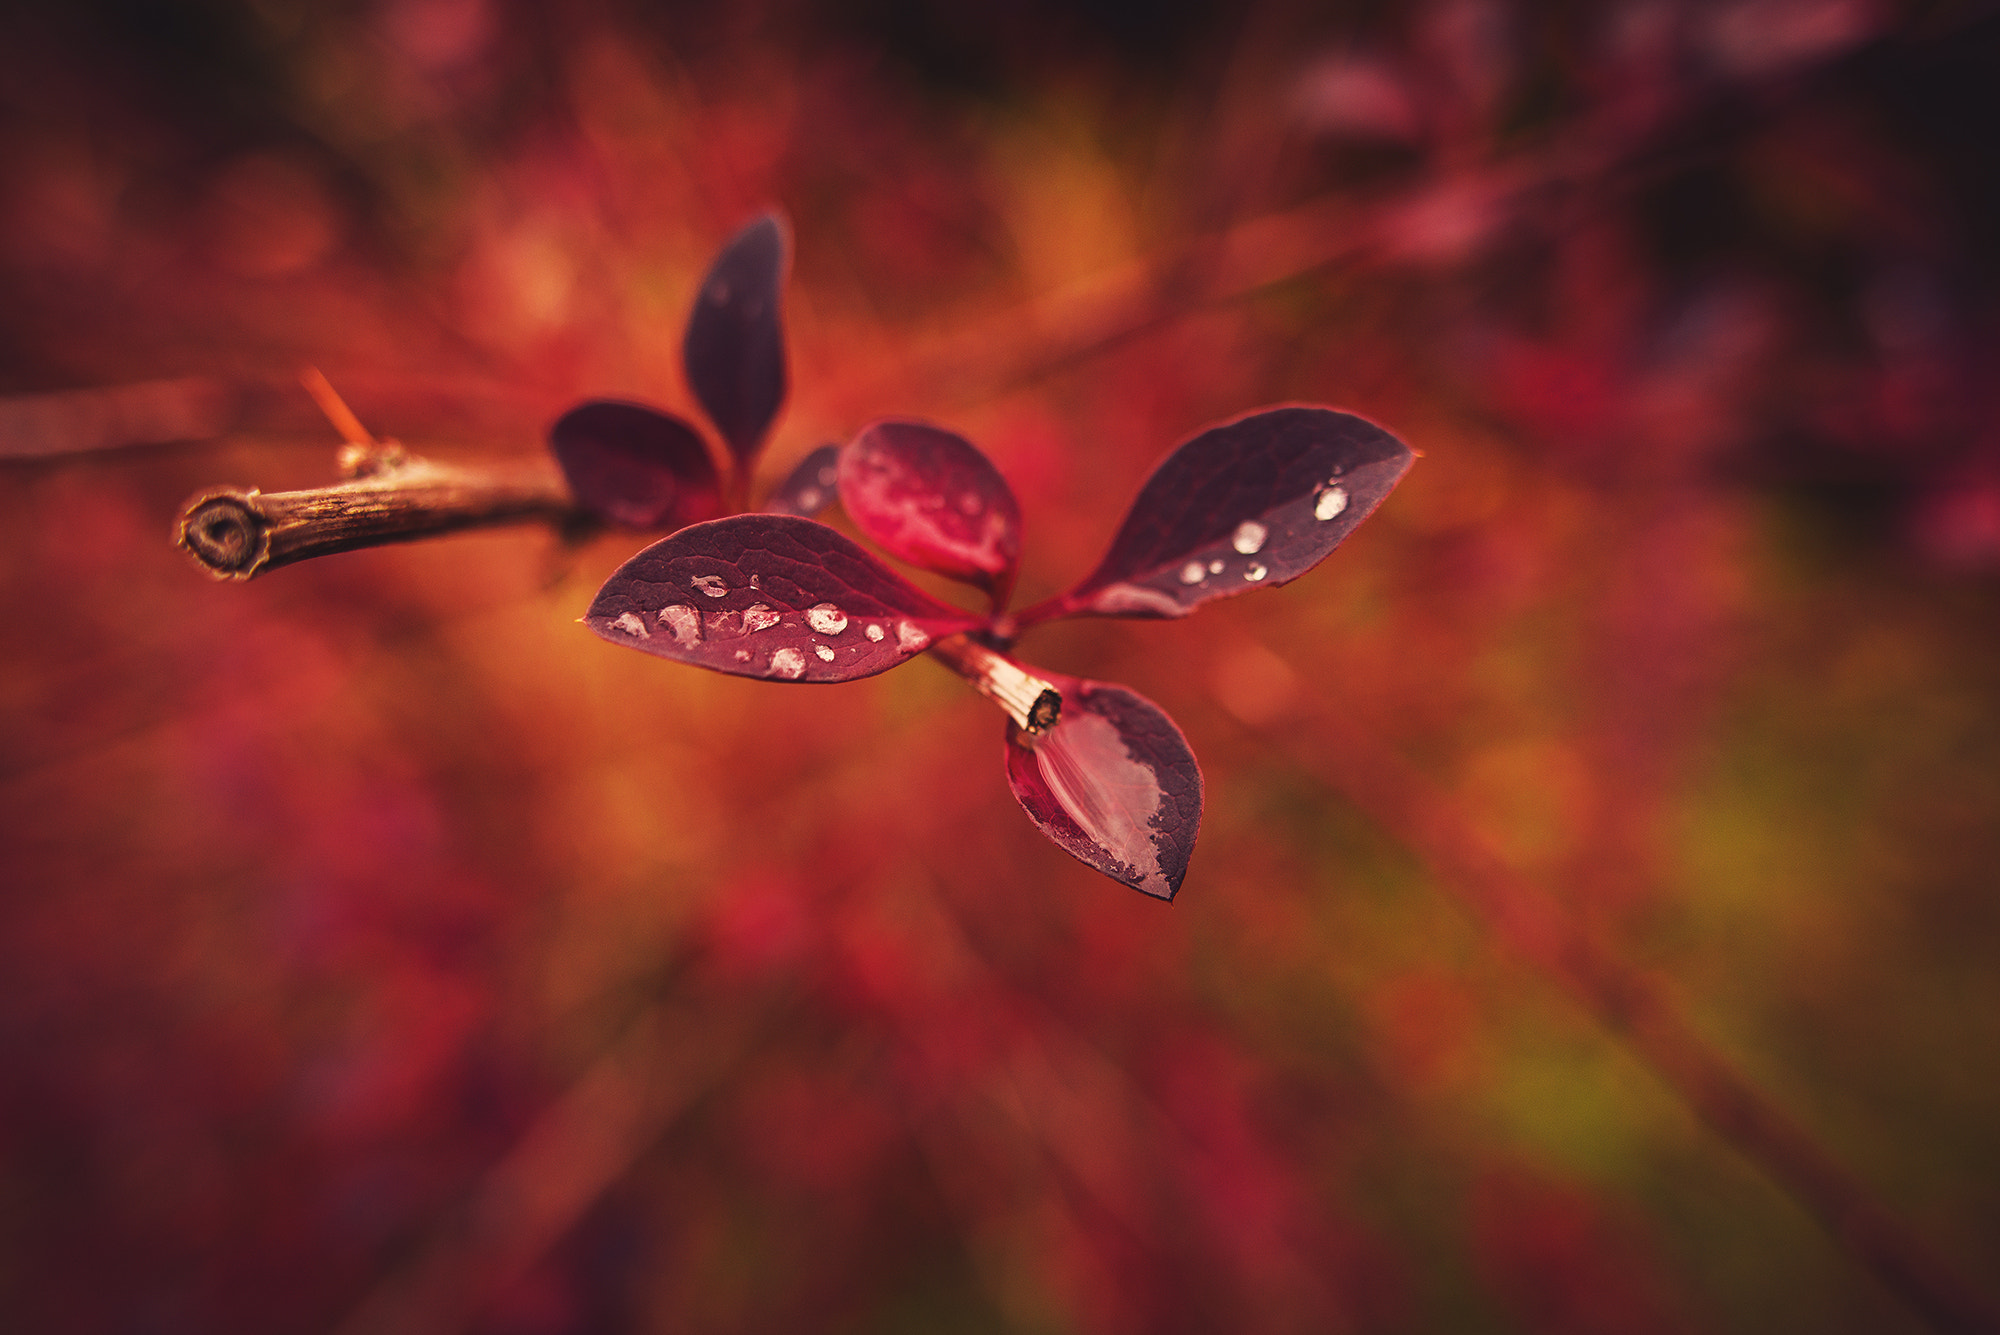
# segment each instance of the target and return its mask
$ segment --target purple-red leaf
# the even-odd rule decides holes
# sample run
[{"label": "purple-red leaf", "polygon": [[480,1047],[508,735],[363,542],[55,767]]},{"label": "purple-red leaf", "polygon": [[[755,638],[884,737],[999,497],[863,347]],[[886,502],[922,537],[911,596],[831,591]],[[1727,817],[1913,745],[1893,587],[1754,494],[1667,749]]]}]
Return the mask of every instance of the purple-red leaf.
[{"label": "purple-red leaf", "polygon": [[700,435],[687,423],[669,414],[635,403],[598,400],[582,403],[562,415],[549,430],[549,444],[579,504],[607,522],[630,528],[676,527],[714,517],[722,510],[718,470]]},{"label": "purple-red leaf", "polygon": [[764,508],[767,513],[791,514],[811,518],[825,510],[837,497],[839,445],[825,444],[814,450],[801,461],[783,483],[769,495]]},{"label": "purple-red leaf", "polygon": [[810,682],[844,682],[882,672],[922,651],[937,638],[975,628],[981,619],[930,598],[838,531],[811,520],[787,515],[739,514],[682,529],[632,557],[601,587],[584,620],[602,638],[663,657],[737,675]]},{"label": "purple-red leaf", "polygon": [[889,420],[868,425],[841,453],[838,479],[842,507],[861,531],[896,557],[933,572],[978,586],[990,595],[996,609],[1004,605],[1017,572],[1021,524],[1018,504],[1002,474],[976,447],[952,432],[922,422]]},{"label": "purple-red leaf", "polygon": [[1152,618],[1180,617],[1211,599],[1289,582],[1319,562],[1380,503],[1410,466],[1413,454],[1398,438],[1358,416],[1319,407],[1293,406],[1262,410],[1202,432],[1171,453],[1144,484],[1098,568],[1070,591],[1020,615],[1021,625],[1077,614]]},{"label": "purple-red leaf", "polygon": [[1122,686],[1043,673],[1060,691],[1064,702],[1059,723],[1029,746],[1020,730],[1009,724],[1007,762],[1010,786],[1026,813],[1049,839],[1094,870],[1150,895],[1171,901],[1181,886],[1199,829],[1203,791],[1200,769],[1182,733],[1158,706]]},{"label": "purple-red leaf", "polygon": [[775,214],[765,214],[739,230],[721,250],[704,279],[692,309],[683,344],[683,363],[692,391],[746,473],[788,389],[780,300],[788,249],[785,226]]}]

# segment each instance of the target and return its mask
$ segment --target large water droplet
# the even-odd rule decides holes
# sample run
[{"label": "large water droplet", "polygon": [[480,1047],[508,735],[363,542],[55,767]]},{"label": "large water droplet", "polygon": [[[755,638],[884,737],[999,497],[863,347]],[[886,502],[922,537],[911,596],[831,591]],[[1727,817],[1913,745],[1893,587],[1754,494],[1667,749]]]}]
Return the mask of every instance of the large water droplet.
[{"label": "large water droplet", "polygon": [[709,598],[719,599],[727,595],[728,589],[725,581],[721,576],[713,575],[695,576],[691,581],[691,586]]},{"label": "large water droplet", "polygon": [[1206,569],[1201,561],[1188,561],[1179,574],[1180,582],[1186,585],[1194,585],[1200,583],[1206,576]]},{"label": "large water droplet", "polygon": [[806,667],[803,655],[798,649],[791,647],[783,647],[772,654],[771,669],[776,675],[789,679],[797,679],[804,674]]},{"label": "large water droplet", "polygon": [[908,620],[898,622],[896,629],[899,649],[907,653],[914,653],[927,647],[931,639],[928,633]]},{"label": "large water droplet", "polygon": [[1243,574],[1246,581],[1255,582],[1262,581],[1268,574],[1267,568],[1259,563],[1252,563]]},{"label": "large water droplet", "polygon": [[636,613],[624,612],[611,623],[614,627],[630,635],[642,638],[650,638],[649,632],[643,620]]},{"label": "large water droplet", "polygon": [[835,657],[835,652],[833,648],[824,644],[815,646],[815,653],[822,661],[831,662]]},{"label": "large water droplet", "polygon": [[764,604],[758,603],[744,610],[743,621],[745,634],[760,632],[778,624],[781,618],[780,614]]},{"label": "large water droplet", "polygon": [[870,623],[865,628],[864,634],[872,642],[881,642],[885,637],[885,631],[879,623]]},{"label": "large water droplet", "polygon": [[1345,511],[1349,503],[1349,497],[1344,488],[1331,482],[1317,494],[1314,506],[1314,515],[1317,520],[1326,521],[1333,519]]},{"label": "large water droplet", "polygon": [[700,617],[692,607],[684,604],[673,604],[662,608],[658,614],[659,621],[670,629],[677,643],[685,647],[699,643],[702,637]]},{"label": "large water droplet", "polygon": [[1268,536],[1267,526],[1253,520],[1245,520],[1235,529],[1231,540],[1234,550],[1241,554],[1250,555],[1260,551]]},{"label": "large water droplet", "polygon": [[807,622],[813,630],[822,634],[837,635],[843,632],[848,624],[848,618],[844,611],[833,603],[821,603],[809,609],[806,613]]}]

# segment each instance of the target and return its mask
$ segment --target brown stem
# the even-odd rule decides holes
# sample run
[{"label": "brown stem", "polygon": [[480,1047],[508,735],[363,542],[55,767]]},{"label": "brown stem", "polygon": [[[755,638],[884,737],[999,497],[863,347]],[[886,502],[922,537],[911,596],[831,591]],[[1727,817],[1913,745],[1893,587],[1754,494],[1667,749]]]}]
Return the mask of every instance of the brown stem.
[{"label": "brown stem", "polygon": [[1516,957],[1556,980],[1626,1044],[1695,1114],[1811,1214],[1846,1250],[1933,1329],[1953,1333],[2000,1333],[2000,1313],[1892,1215],[1802,1127],[1761,1094],[1748,1079],[1692,1029],[1657,980],[1631,966],[1531,880],[1506,864],[1436,785],[1364,728],[1327,710],[1307,727],[1265,728],[1266,739],[1342,793],[1416,852],[1431,869],[1439,886]]},{"label": "brown stem", "polygon": [[951,668],[983,695],[997,703],[1029,739],[1043,735],[1055,726],[1061,714],[1062,697],[1053,684],[1024,670],[1018,664],[962,633],[939,641],[931,646],[930,653]]},{"label": "brown stem", "polygon": [[552,468],[477,469],[439,464],[405,454],[391,443],[384,446],[351,445],[343,451],[343,465],[355,480],[324,488],[266,494],[253,490],[221,489],[203,493],[190,500],[177,526],[177,542],[218,579],[247,580],[264,571],[310,557],[481,526],[536,519],[565,520],[579,514],[567,486]]}]

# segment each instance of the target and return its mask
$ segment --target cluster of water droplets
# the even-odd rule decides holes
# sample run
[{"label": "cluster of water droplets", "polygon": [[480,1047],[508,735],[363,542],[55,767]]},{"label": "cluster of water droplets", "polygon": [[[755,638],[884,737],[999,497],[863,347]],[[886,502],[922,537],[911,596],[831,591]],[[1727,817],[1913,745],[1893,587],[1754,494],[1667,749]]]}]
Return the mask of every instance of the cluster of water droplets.
[{"label": "cluster of water droplets", "polygon": [[[698,608],[682,601],[661,607],[656,614],[658,622],[681,648],[690,649],[711,638],[734,639],[756,635],[781,625],[785,614],[767,603],[757,602],[739,611],[717,608],[704,616]],[[869,644],[883,644],[893,632],[896,649],[909,655],[930,647],[931,634],[911,620],[899,620],[891,627],[873,619],[859,624],[861,635]],[[848,612],[834,602],[820,602],[803,612],[803,621],[817,635],[837,639],[855,624]],[[784,645],[772,652],[768,668],[774,676],[794,680],[803,676],[808,666],[803,649]],[[731,591],[722,575],[692,576],[689,588],[707,598],[721,599]],[[636,638],[650,638],[651,630],[644,617],[628,610],[611,621],[612,627]],[[832,644],[816,643],[809,646],[813,655],[826,664],[836,661],[838,651]],[[754,654],[746,647],[732,650],[735,662],[750,663]],[[760,581],[753,576],[749,587],[760,588]],[[857,642],[850,650],[859,654],[864,647]]]}]

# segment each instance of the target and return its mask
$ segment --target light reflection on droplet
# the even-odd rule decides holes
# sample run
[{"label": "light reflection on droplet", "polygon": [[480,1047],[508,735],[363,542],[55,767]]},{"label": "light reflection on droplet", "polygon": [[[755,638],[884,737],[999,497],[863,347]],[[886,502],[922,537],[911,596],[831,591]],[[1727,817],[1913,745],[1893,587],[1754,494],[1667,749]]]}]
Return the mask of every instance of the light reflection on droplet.
[{"label": "light reflection on droplet", "polygon": [[728,592],[726,583],[721,576],[713,575],[695,576],[691,581],[691,586],[709,598],[723,598]]},{"label": "light reflection on droplet", "polygon": [[1180,582],[1186,585],[1194,585],[1200,583],[1206,576],[1206,569],[1201,561],[1189,561],[1182,569],[1179,576]]},{"label": "light reflection on droplet", "polygon": [[1316,520],[1328,521],[1343,513],[1348,506],[1349,496],[1343,487],[1330,483],[1327,487],[1320,491],[1315,500],[1314,513]]},{"label": "light reflection on droplet", "polygon": [[835,657],[835,652],[833,648],[824,644],[815,646],[815,653],[822,661],[831,662]]},{"label": "light reflection on droplet", "polygon": [[1262,581],[1268,575],[1268,570],[1263,564],[1253,563],[1244,572],[1245,581],[1255,582]]},{"label": "light reflection on droplet", "polygon": [[1240,554],[1249,555],[1260,551],[1268,536],[1267,526],[1252,520],[1245,520],[1237,527],[1231,539],[1233,548]]},{"label": "light reflection on droplet", "polygon": [[616,628],[630,635],[642,638],[650,638],[649,632],[643,620],[633,612],[627,611],[615,619],[611,624]]},{"label": "light reflection on droplet", "polygon": [[910,621],[902,621],[897,624],[897,637],[899,649],[907,653],[914,653],[927,647],[930,642],[930,635]]},{"label": "light reflection on droplet", "polygon": [[1212,559],[1208,565],[1208,569],[1211,574],[1221,574],[1225,568],[1225,564],[1223,560],[1219,559]]},{"label": "light reflection on droplet", "polygon": [[693,608],[684,604],[673,604],[662,608],[658,614],[659,621],[669,628],[677,643],[685,647],[699,643],[702,637],[700,617]]},{"label": "light reflection on droplet", "polygon": [[778,624],[781,618],[780,614],[764,604],[758,603],[743,611],[743,621],[745,634],[760,632]]},{"label": "light reflection on droplet", "polygon": [[885,631],[879,623],[870,623],[865,628],[865,635],[871,642],[881,642],[885,637]]},{"label": "light reflection on droplet", "polygon": [[805,673],[806,665],[803,655],[798,649],[787,646],[772,653],[771,668],[776,675],[789,679],[797,679]]},{"label": "light reflection on droplet", "polygon": [[848,618],[845,612],[833,603],[821,603],[809,609],[806,614],[807,622],[814,631],[824,634],[835,635],[842,633],[848,625]]}]

